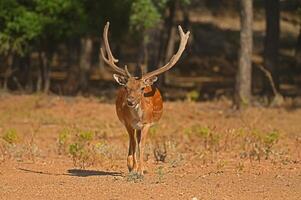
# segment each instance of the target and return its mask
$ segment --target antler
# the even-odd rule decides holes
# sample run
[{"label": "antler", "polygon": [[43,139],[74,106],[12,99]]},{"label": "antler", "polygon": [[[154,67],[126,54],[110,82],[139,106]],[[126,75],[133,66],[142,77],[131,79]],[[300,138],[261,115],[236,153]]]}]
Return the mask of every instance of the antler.
[{"label": "antler", "polygon": [[105,63],[109,65],[111,67],[117,72],[122,75],[129,77],[131,77],[131,75],[128,70],[127,67],[128,66],[125,66],[125,70],[121,68],[118,67],[115,63],[119,62],[117,58],[116,60],[112,54],[108,40],[108,31],[110,23],[108,22],[107,22],[104,28],[103,37],[103,39],[108,58],[106,58],[105,53],[103,49],[104,48],[100,48],[102,57],[104,59]]},{"label": "antler", "polygon": [[184,50],[187,43],[189,37],[190,31],[184,33],[182,27],[179,25],[178,27],[180,35],[180,43],[179,48],[176,54],[174,54],[168,63],[162,67],[158,68],[158,69],[148,73],[144,75],[143,74],[142,80],[145,80],[149,78],[160,74],[168,70],[174,66],[176,64]]}]

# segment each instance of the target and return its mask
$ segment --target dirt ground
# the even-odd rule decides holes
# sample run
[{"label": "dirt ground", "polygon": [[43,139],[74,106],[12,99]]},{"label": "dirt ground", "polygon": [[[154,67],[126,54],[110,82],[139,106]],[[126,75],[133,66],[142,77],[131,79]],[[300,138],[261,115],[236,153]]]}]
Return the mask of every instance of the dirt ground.
[{"label": "dirt ground", "polygon": [[[214,199],[218,200],[227,199],[301,199],[301,108],[293,108],[288,105],[280,108],[272,108],[254,107],[242,113],[232,110],[230,101],[224,100],[198,103],[192,102],[168,102],[164,104],[164,114],[159,124],[152,128],[148,138],[145,157],[147,168],[147,172],[143,178],[136,178],[127,172],[126,161],[128,139],[125,130],[117,119],[114,104],[104,103],[100,99],[79,97],[71,98],[53,96],[47,97],[37,95],[33,96],[5,95],[0,97],[0,148],[0,199],[188,199],[201,200]],[[89,151],[89,155],[93,161],[88,160],[85,169],[75,166],[70,151],[70,146],[82,131],[90,131],[94,137],[88,143],[88,148],[95,147],[101,142],[101,151]],[[59,138],[67,130],[68,139],[64,140]],[[12,132],[16,137],[6,136]]]}]

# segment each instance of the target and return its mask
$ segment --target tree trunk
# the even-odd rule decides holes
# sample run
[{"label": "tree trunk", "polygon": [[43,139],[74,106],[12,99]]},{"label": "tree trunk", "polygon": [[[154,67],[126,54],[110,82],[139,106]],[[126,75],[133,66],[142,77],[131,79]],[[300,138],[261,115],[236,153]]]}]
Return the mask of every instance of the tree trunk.
[{"label": "tree trunk", "polygon": [[299,68],[301,67],[301,29],[300,27],[299,34],[296,47],[295,53],[295,57],[296,67]]},{"label": "tree trunk", "polygon": [[32,93],[33,91],[33,75],[32,75],[33,73],[31,63],[31,55],[29,54],[30,55],[26,55],[24,62],[25,62],[25,91],[29,93]]},{"label": "tree trunk", "polygon": [[174,25],[171,29],[170,34],[168,40],[166,51],[164,62],[165,63],[167,63],[171,58],[174,53],[175,46],[175,42],[177,31],[177,30],[175,26]]},{"label": "tree trunk", "polygon": [[39,54],[39,62],[38,75],[37,79],[36,88],[37,92],[42,92],[46,94],[49,92],[50,86],[50,71],[49,62],[49,58],[44,51],[40,51]]},{"label": "tree trunk", "polygon": [[89,80],[89,74],[91,67],[91,61],[93,46],[93,42],[91,38],[90,37],[86,37],[81,39],[81,43],[80,60],[79,69],[80,67],[79,81],[80,83],[79,88],[81,92],[85,92],[88,88]]},{"label": "tree trunk", "polygon": [[43,54],[42,56],[43,52],[41,50],[39,53],[39,59],[38,74],[36,86],[36,90],[39,94],[43,89],[43,85],[44,79],[43,74],[44,76],[43,58]]},{"label": "tree trunk", "polygon": [[3,90],[6,91],[8,90],[8,83],[9,79],[13,72],[13,68],[12,70],[13,66],[14,56],[11,52],[7,57],[7,68],[5,72],[4,77]]},{"label": "tree trunk", "polygon": [[[176,31],[175,24],[176,16],[176,11],[178,7],[178,1],[170,1],[169,3],[167,12],[168,14],[165,20],[165,23],[162,32],[161,47],[159,53],[159,61],[158,65],[159,67],[164,65],[170,58],[174,52],[175,41]],[[166,72],[159,77],[158,85],[164,85],[165,83],[165,76]]]},{"label": "tree trunk", "polygon": [[156,70],[159,65],[159,59],[158,55],[160,50],[161,40],[161,30],[157,27],[152,29],[150,29],[148,34],[149,38],[149,41],[152,41],[148,43],[147,50],[148,48],[148,70],[151,71]]},{"label": "tree trunk", "polygon": [[180,6],[183,16],[183,26],[182,26],[184,30],[189,30],[190,28],[190,18],[189,7],[186,5],[181,4],[181,6]]},{"label": "tree trunk", "polygon": [[[147,66],[148,60],[148,50],[147,48],[149,40],[149,35],[148,31],[144,31],[140,40],[139,49],[138,59],[137,64],[138,65],[135,71],[137,71],[134,73],[136,73],[140,70],[140,74],[138,75],[146,73],[148,70],[148,64]],[[139,68],[140,66],[140,69]]]},{"label": "tree trunk", "polygon": [[67,73],[67,76],[65,82],[63,86],[63,93],[67,95],[71,95],[75,94],[79,87],[78,79],[79,71],[79,65],[80,45],[80,41],[76,40],[69,40],[68,42],[67,40],[68,59],[68,69],[66,69]]},{"label": "tree trunk", "polygon": [[[104,72],[105,74],[105,64],[100,52],[100,51],[99,49],[98,58],[99,62],[98,65],[100,73],[103,75]],[[103,42],[101,40],[100,47],[100,48],[104,49],[105,47]]]},{"label": "tree trunk", "polygon": [[252,54],[253,38],[252,33],[253,13],[253,9],[252,0],[241,0],[241,7],[240,18],[241,24],[240,41],[239,64],[236,80],[235,102],[236,106],[240,109],[245,107],[249,105],[251,100],[251,73],[252,65],[251,60]]},{"label": "tree trunk", "polygon": [[44,51],[42,55],[42,59],[43,75],[42,73],[43,79],[43,91],[46,95],[49,91],[50,87],[50,72],[49,59],[50,59]]},{"label": "tree trunk", "polygon": [[[279,0],[265,0],[266,23],[266,31],[264,47],[264,66],[267,70],[271,72],[273,80],[274,80],[276,89],[279,90],[278,63],[279,44],[280,24],[280,4]],[[263,92],[265,93],[272,94],[272,89],[270,84],[266,77],[263,77]]]}]

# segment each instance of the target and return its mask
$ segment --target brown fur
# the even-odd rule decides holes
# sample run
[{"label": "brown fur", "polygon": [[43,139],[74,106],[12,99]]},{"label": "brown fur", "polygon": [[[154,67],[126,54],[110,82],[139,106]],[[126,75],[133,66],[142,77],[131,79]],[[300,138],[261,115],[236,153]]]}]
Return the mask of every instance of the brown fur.
[{"label": "brown fur", "polygon": [[[143,111],[142,123],[145,124],[150,123],[154,123],[158,122],[162,115],[163,109],[163,103],[162,98],[160,92],[156,87],[152,86],[153,87],[149,86],[144,89],[144,98],[141,99],[141,107],[144,112]],[[131,124],[132,118],[130,113],[130,109],[127,105],[126,103],[127,91],[125,88],[120,88],[117,95],[116,104],[116,110],[119,120],[124,124]]]},{"label": "brown fur", "polygon": [[[159,91],[156,87],[152,86],[147,86],[141,91],[140,87],[141,83],[140,80],[135,80],[133,79],[128,81],[126,87],[120,88],[117,95],[116,104],[116,111],[119,119],[125,126],[129,135],[129,150],[128,154],[127,163],[129,171],[137,172],[142,175],[144,171],[143,160],[143,156],[146,137],[148,133],[149,129],[154,123],[158,122],[162,115],[163,107],[163,103],[161,95]],[[137,99],[139,99],[139,109],[135,109],[134,107],[129,107],[127,103],[127,99],[129,95],[133,95]],[[138,144],[139,156],[139,162],[137,162],[136,155],[136,144]]]}]

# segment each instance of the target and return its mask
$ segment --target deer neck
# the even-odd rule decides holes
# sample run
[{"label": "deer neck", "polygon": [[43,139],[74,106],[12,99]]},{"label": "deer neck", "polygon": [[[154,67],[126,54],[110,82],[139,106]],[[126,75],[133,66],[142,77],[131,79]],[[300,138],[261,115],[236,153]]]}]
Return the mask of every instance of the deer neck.
[{"label": "deer neck", "polygon": [[134,107],[129,107],[130,112],[132,120],[132,126],[136,129],[141,129],[143,126],[143,111],[141,105],[142,105],[140,100],[139,104],[138,102]]}]

